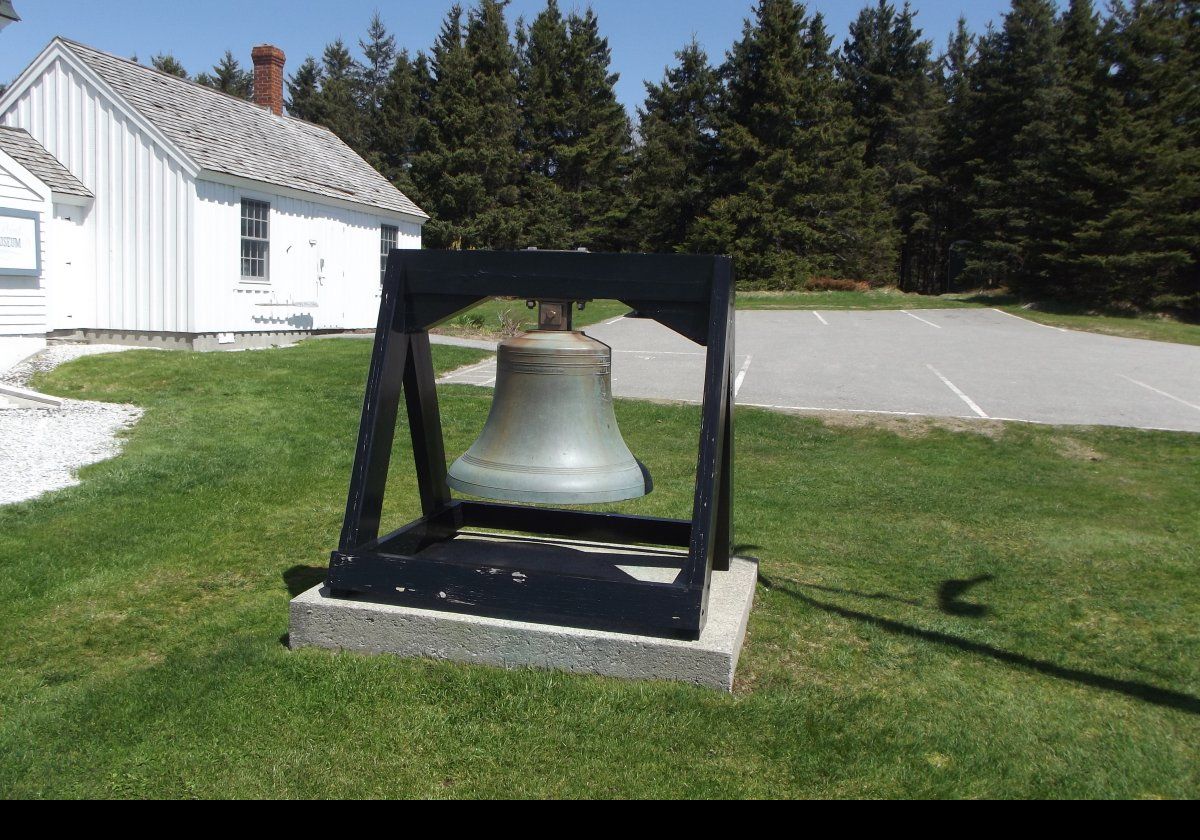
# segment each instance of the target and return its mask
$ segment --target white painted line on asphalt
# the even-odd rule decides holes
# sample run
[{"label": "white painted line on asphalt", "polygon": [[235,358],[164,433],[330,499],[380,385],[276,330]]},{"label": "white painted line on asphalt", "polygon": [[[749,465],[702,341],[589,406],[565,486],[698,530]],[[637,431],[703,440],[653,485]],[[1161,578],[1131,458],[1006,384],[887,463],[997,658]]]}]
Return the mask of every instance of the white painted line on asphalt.
[{"label": "white painted line on asphalt", "polygon": [[1119,373],[1118,376],[1134,384],[1186,406],[1195,410],[1200,411],[1200,406],[1189,402],[1152,386]]},{"label": "white painted line on asphalt", "polygon": [[927,363],[926,367],[932,372],[954,393],[961,399],[980,417],[986,419],[990,419],[988,415],[968,396],[935,368]]},{"label": "white painted line on asphalt", "polygon": [[1038,322],[1034,320],[1021,317],[1012,313],[992,307],[991,311],[1013,318],[1027,324],[1032,324],[1043,328],[1065,333],[1071,331],[1066,329]]},{"label": "white painted line on asphalt", "polygon": [[828,326],[829,324],[827,320],[817,311],[813,311],[813,313],[820,322],[824,325]]},{"label": "white painted line on asphalt", "polygon": [[744,381],[747,372],[753,359],[753,355],[748,355],[742,367],[736,377],[734,387],[734,396],[736,397],[740,390]]},{"label": "white painted line on asphalt", "polygon": [[605,326],[613,324],[623,319],[625,316],[624,314],[611,319],[604,322],[603,323]]},{"label": "white painted line on asphalt", "polygon": [[956,419],[977,419],[969,415],[932,415],[922,412],[916,412],[854,408],[841,408],[806,406],[798,406],[741,402],[740,406],[787,411],[822,412],[868,414],[874,414],[894,416],[920,417],[924,416],[939,417],[950,417]]},{"label": "white painted line on asphalt", "polygon": [[942,329],[941,326],[925,319],[915,315],[910,312],[905,310],[900,310],[906,315],[930,326],[938,329]]}]

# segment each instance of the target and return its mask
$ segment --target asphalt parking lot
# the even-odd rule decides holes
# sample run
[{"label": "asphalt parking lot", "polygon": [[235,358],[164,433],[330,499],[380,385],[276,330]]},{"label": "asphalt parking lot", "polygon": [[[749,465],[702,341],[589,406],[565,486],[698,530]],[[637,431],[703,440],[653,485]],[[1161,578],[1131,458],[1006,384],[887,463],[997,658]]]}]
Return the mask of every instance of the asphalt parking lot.
[{"label": "asphalt parking lot", "polygon": [[[1107,336],[1049,327],[994,309],[896,311],[750,311],[737,313],[736,386],[738,404],[795,412],[849,412],[1008,420],[1071,425],[1104,425],[1200,432],[1200,347]],[[699,402],[703,375],[703,350],[652,320],[623,318],[587,328],[586,332],[614,348],[613,389],[616,396]],[[494,360],[449,374],[441,381],[486,386],[494,384]]]}]

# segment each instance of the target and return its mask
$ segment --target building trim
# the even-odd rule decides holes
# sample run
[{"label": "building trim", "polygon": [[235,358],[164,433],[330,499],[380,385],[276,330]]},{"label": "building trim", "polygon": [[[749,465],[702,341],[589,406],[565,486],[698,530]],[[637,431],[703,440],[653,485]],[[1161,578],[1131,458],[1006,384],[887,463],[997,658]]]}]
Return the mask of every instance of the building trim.
[{"label": "building trim", "polygon": [[256,195],[247,196],[253,198],[260,194],[282,196],[310,202],[316,204],[347,209],[393,220],[423,226],[429,219],[425,217],[389,209],[366,203],[337,198],[268,182],[203,168],[197,176],[197,180],[210,182],[245,190],[253,191]]},{"label": "building trim", "polygon": [[[77,72],[94,87],[123,115],[166,151],[169,156],[191,177],[195,178],[200,171],[199,165],[170,140],[135,108],[131,105],[72,51],[68,43],[59,37],[55,37],[18,77],[0,99],[0,115],[6,114],[34,83],[41,76],[51,67],[54,61],[61,60]],[[85,185],[95,194],[94,186]],[[45,145],[43,141],[35,136],[38,141]]]}]

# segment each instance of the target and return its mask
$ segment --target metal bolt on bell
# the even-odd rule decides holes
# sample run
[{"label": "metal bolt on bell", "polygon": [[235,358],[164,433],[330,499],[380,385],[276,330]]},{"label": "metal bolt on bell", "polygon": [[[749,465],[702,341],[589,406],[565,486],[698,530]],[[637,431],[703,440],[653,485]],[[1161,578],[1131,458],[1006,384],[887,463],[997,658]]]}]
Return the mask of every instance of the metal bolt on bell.
[{"label": "metal bolt on bell", "polygon": [[652,491],[650,472],[632,455],[617,426],[611,394],[611,347],[571,328],[572,301],[540,301],[539,328],[499,344],[494,397],[486,424],[478,440],[449,468],[449,486],[464,493],[490,499],[530,503],[567,504],[598,504],[638,498]]}]

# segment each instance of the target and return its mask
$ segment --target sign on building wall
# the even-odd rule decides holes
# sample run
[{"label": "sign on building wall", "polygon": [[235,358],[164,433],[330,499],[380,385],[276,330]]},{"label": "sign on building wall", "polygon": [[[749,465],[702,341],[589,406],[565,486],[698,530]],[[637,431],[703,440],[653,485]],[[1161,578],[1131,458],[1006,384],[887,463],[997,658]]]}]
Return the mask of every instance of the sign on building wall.
[{"label": "sign on building wall", "polygon": [[35,276],[40,274],[40,221],[37,213],[21,210],[0,208],[0,275],[18,275]]}]

